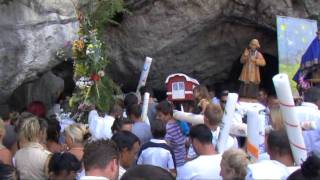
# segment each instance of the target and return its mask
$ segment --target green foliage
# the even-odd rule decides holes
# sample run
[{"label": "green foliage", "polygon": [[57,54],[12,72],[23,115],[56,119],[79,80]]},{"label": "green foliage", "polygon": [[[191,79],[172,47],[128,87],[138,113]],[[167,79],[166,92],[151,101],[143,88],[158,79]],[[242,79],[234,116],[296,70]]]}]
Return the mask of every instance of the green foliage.
[{"label": "green foliage", "polygon": [[74,41],[72,49],[74,61],[74,79],[75,77],[77,87],[75,92],[69,102],[69,106],[78,107],[81,103],[82,111],[78,117],[78,121],[86,123],[87,121],[87,113],[90,109],[91,106],[95,106],[101,111],[105,112],[109,110],[111,104],[112,104],[114,95],[120,93],[119,87],[105,74],[105,70],[109,62],[105,50],[105,45],[101,40],[100,32],[103,30],[102,28],[109,23],[114,23],[112,19],[116,14],[124,12],[124,4],[123,0],[80,0],[76,6],[79,23],[79,39]]}]

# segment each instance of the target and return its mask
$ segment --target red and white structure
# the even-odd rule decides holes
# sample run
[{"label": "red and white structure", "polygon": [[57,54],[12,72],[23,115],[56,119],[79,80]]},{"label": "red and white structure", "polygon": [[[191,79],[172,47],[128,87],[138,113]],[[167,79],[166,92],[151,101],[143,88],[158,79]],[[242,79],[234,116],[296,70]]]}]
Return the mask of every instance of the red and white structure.
[{"label": "red and white structure", "polygon": [[167,91],[167,99],[170,101],[191,101],[194,99],[193,94],[193,88],[198,85],[199,85],[199,82],[197,80],[190,77],[184,74],[180,73],[175,73],[177,74],[172,74],[167,77],[165,82]]}]

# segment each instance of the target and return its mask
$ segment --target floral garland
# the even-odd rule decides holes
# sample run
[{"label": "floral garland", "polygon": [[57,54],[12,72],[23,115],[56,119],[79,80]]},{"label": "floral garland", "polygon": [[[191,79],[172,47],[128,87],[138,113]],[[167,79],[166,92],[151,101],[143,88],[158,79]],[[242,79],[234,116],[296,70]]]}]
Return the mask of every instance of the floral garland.
[{"label": "floral garland", "polygon": [[[104,73],[109,62],[106,57],[105,52],[104,45],[100,39],[99,32],[102,30],[96,29],[103,27],[96,22],[98,22],[92,14],[96,15],[96,12],[91,12],[82,8],[82,7],[76,6],[77,16],[79,23],[79,38],[72,43],[72,54],[74,61],[74,78],[76,86],[75,92],[68,102],[71,107],[77,107],[78,111],[76,121],[86,123],[89,110],[94,106],[100,111],[107,112],[113,101],[113,95],[119,93],[119,87]],[[101,0],[94,6],[99,7],[108,3],[108,5],[114,5],[110,2],[114,1],[117,2],[122,0]],[[110,20],[115,13],[110,6],[111,10],[107,9],[104,11],[112,11],[113,13],[108,12]],[[92,6],[91,0],[88,5]],[[81,0],[78,2],[81,6]]]}]

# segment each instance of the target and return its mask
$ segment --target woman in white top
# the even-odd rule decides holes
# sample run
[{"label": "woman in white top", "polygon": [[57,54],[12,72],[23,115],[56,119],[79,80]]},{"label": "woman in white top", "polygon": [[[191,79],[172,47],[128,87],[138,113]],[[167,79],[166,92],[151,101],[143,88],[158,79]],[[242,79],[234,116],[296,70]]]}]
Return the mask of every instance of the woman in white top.
[{"label": "woman in white top", "polygon": [[38,118],[34,117],[31,117],[23,121],[19,134],[20,138],[24,139],[25,143],[22,149],[18,150],[15,155],[14,158],[15,165],[20,174],[20,179],[47,179],[47,170],[48,164],[50,157],[50,152],[45,149],[40,143],[40,138],[42,135]]}]

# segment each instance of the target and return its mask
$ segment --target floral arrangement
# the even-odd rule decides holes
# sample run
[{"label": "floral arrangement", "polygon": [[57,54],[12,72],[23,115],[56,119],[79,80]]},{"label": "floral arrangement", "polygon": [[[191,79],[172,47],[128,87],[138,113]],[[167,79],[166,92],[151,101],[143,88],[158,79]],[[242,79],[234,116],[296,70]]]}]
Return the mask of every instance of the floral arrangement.
[{"label": "floral arrangement", "polygon": [[[109,22],[112,22],[112,18],[115,14],[123,11],[123,0],[108,0],[90,1],[79,0],[77,5],[75,5],[79,24],[79,38],[72,43],[72,54],[74,62],[74,78],[76,86],[75,92],[69,101],[69,106],[78,108],[78,114],[81,113],[77,117],[76,121],[86,123],[88,111],[93,107],[95,107],[99,110],[104,112],[108,111],[113,101],[113,96],[120,91],[118,87],[106,74],[106,68],[109,62],[106,57],[105,50],[105,46],[100,37],[101,28]],[[99,21],[98,16],[104,16],[103,22]],[[102,6],[106,9],[101,9]]]}]

